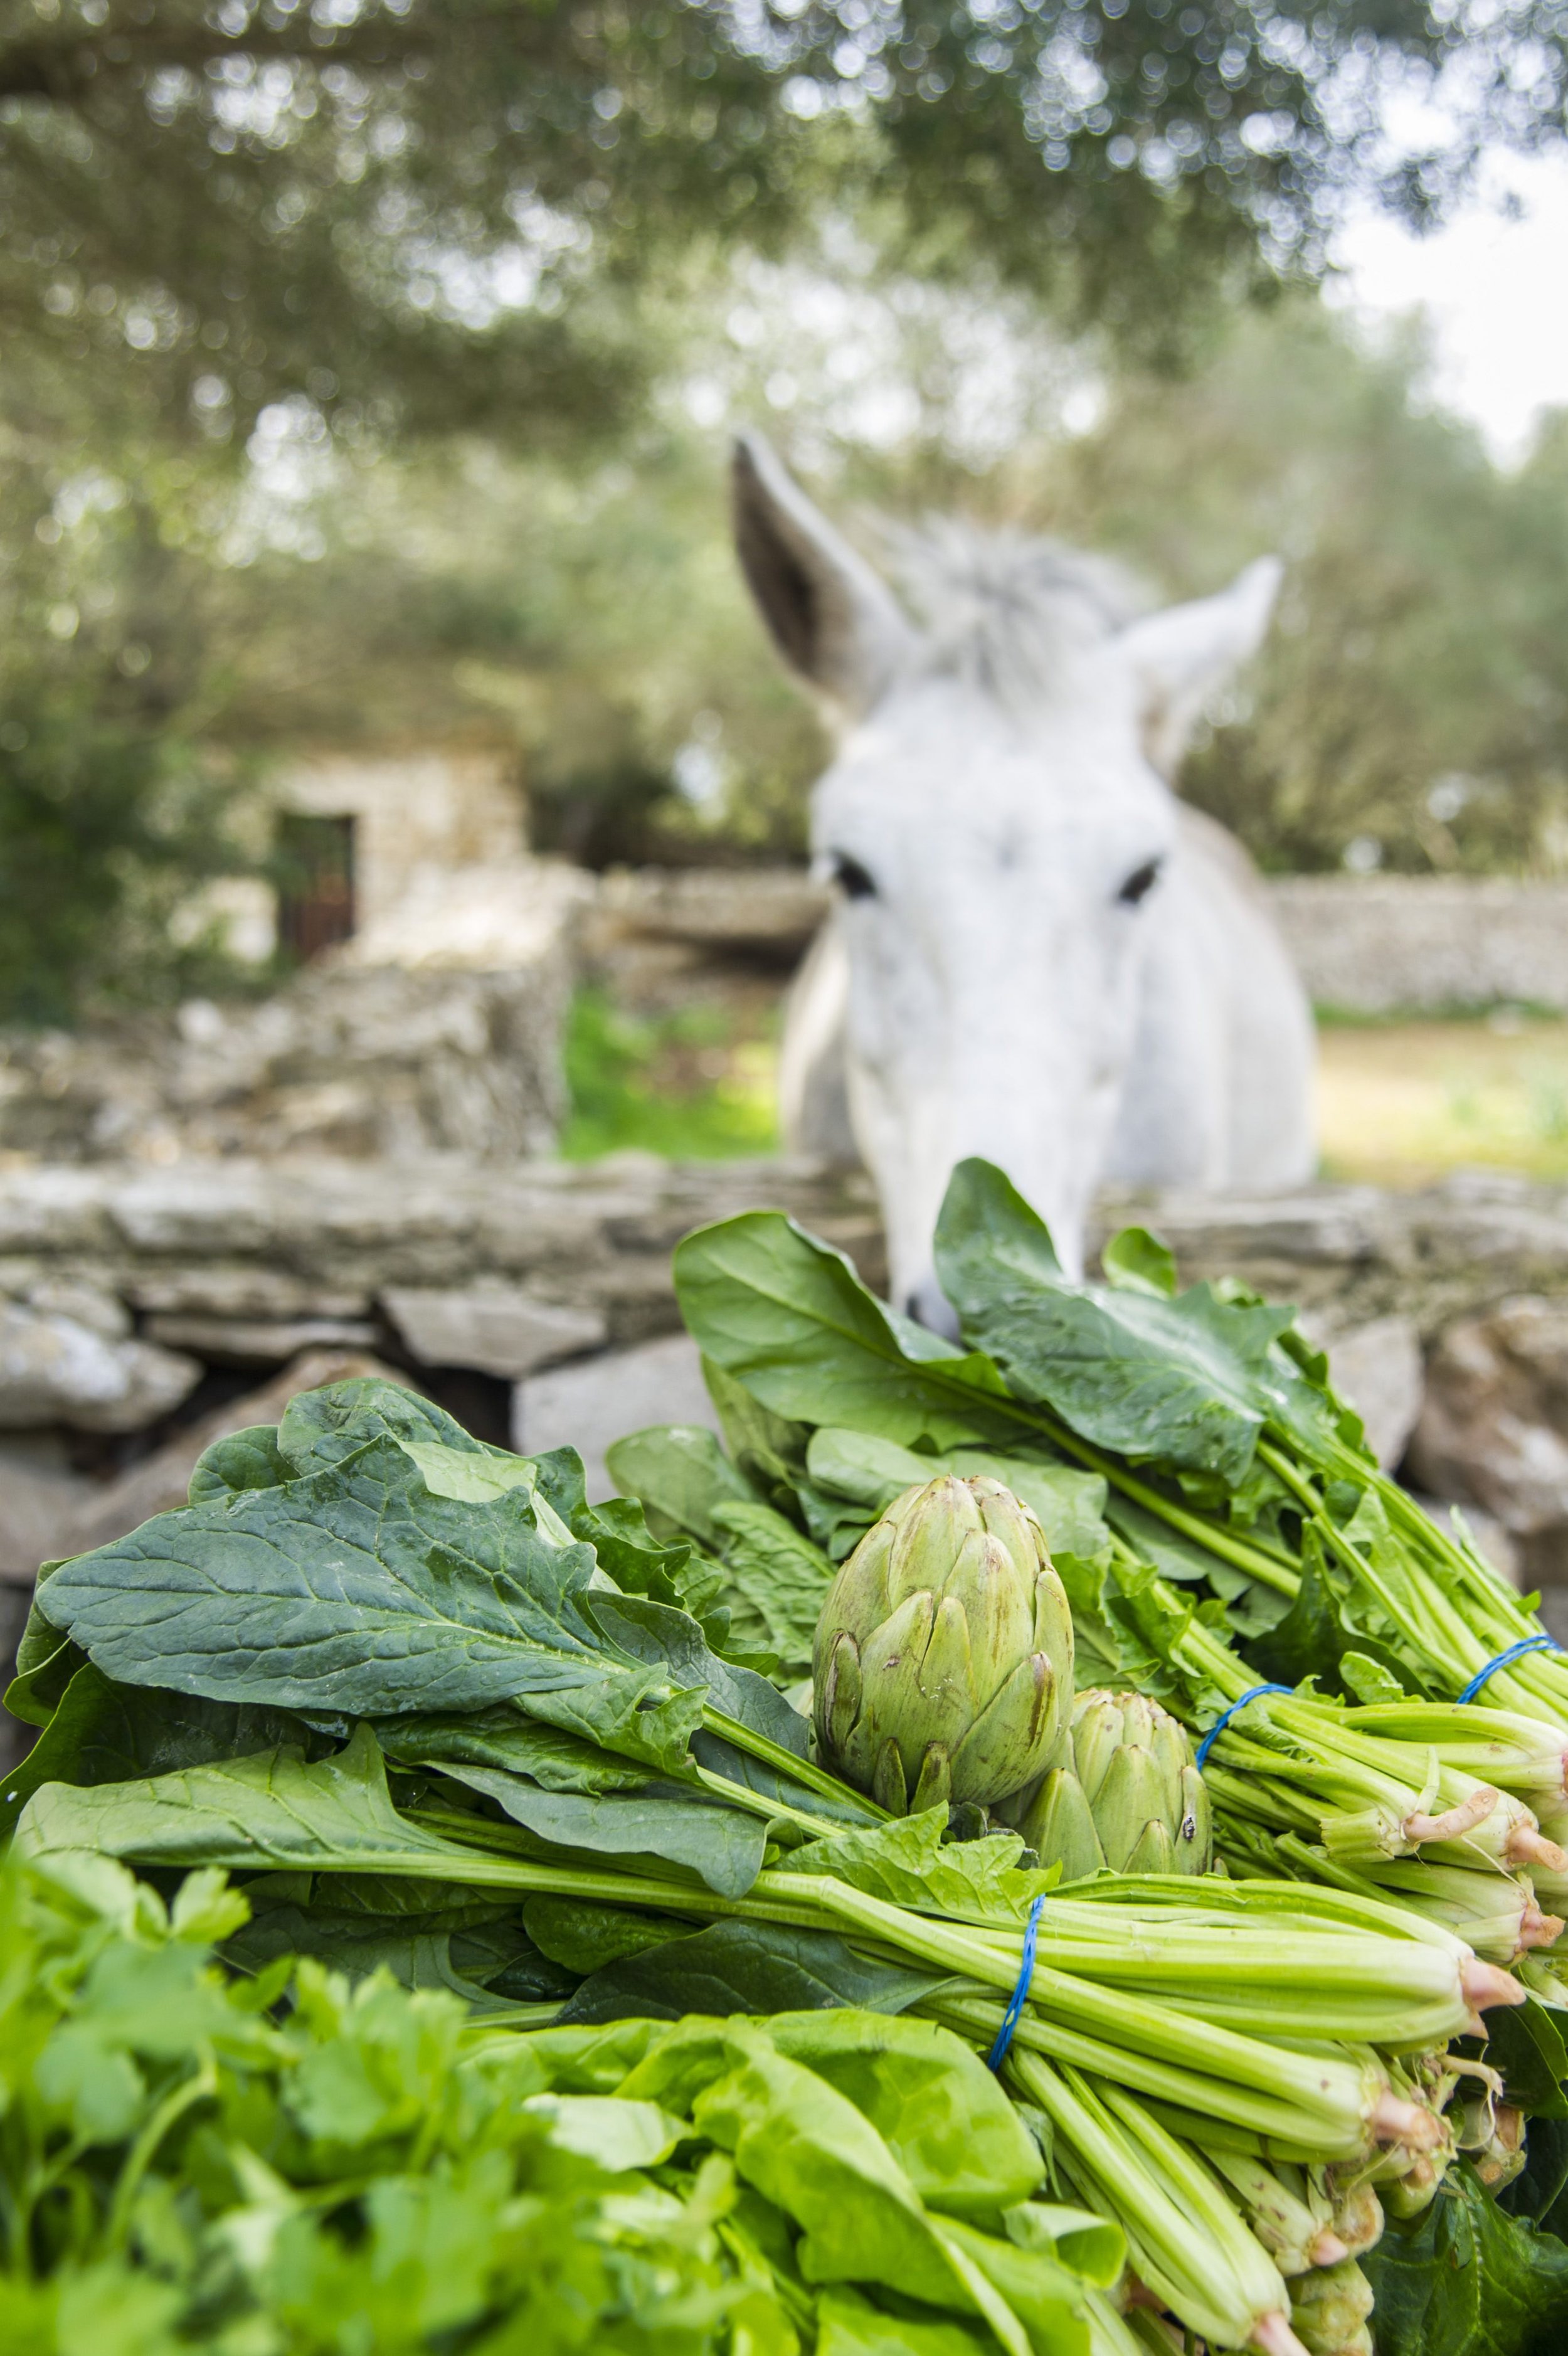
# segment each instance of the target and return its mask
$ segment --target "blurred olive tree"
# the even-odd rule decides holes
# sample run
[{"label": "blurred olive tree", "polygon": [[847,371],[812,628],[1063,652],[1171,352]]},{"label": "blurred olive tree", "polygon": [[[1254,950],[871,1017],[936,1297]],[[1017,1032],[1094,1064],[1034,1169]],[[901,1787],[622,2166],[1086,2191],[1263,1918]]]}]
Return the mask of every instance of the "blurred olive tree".
[{"label": "blurred olive tree", "polygon": [[[481,734],[518,747],[541,841],[586,859],[792,853],[820,743],[742,605],[726,550],[720,466],[726,424],[765,414],[827,495],[900,509],[955,502],[1123,549],[1169,590],[1208,586],[1267,539],[1293,558],[1293,585],[1252,712],[1198,753],[1190,785],[1275,862],[1333,861],[1358,841],[1403,863],[1536,857],[1562,771],[1560,455],[1509,486],[1463,432],[1420,412],[1411,356],[1369,359],[1305,303],[1232,318],[1239,297],[1315,277],[1345,192],[1373,187],[1411,216],[1440,210],[1488,137],[1535,142],[1560,123],[1565,34],[1543,0],[1484,30],[1417,0],[1331,0],[1302,19],[1230,0],[0,0],[0,1014],[54,1019],[91,996],[181,988],[191,968],[165,923],[177,880],[260,855],[228,822],[236,755],[303,735]],[[1441,152],[1392,158],[1378,94],[1454,66]]]}]

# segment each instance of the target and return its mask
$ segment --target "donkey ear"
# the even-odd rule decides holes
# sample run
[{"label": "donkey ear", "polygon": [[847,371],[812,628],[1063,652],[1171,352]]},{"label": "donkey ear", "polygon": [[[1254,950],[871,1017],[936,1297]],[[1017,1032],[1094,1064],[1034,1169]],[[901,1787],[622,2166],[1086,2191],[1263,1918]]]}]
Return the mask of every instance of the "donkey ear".
[{"label": "donkey ear", "polygon": [[1285,568],[1278,558],[1272,556],[1256,560],[1225,590],[1214,596],[1174,606],[1132,623],[1120,634],[1139,694],[1145,748],[1153,766],[1168,778],[1173,776],[1207,700],[1216,688],[1259,648],[1265,633]]},{"label": "donkey ear", "polygon": [[758,607],[784,659],[840,720],[859,719],[875,704],[913,645],[914,633],[885,584],[833,529],[792,478],[764,439],[748,434],[735,444],[732,471],[734,538],[741,563]]}]

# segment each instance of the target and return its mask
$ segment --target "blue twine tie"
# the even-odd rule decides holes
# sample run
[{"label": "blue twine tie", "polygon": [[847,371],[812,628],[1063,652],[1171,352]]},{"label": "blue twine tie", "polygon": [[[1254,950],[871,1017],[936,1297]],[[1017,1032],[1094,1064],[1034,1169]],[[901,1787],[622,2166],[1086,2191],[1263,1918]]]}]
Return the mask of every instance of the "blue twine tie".
[{"label": "blue twine tie", "polygon": [[1252,1701],[1263,1695],[1271,1694],[1291,1695],[1295,1688],[1286,1685],[1266,1682],[1256,1685],[1230,1704],[1202,1739],[1196,1752],[1195,1764],[1201,1771],[1212,1746],[1232,1719]]},{"label": "blue twine tie", "polygon": [[1025,1928],[1019,1977],[992,2047],[987,2058],[987,2065],[994,2072],[999,2072],[1007,2056],[1017,2024],[1028,1997],[1034,1965],[1039,1920],[1044,1905],[1046,1893],[1042,1891],[1032,1901]]},{"label": "blue twine tie", "polygon": [[1495,1674],[1520,1658],[1543,1649],[1561,1650],[1552,1637],[1543,1633],[1520,1641],[1501,1652],[1481,1668],[1469,1681],[1456,1697],[1459,1704],[1469,1704]]}]

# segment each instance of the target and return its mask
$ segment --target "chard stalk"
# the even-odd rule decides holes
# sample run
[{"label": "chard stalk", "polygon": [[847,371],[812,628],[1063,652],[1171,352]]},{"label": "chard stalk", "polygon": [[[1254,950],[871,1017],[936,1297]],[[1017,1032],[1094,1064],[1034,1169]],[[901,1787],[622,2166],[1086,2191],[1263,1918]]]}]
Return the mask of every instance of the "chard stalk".
[{"label": "chard stalk", "polygon": [[[1344,2112],[1349,2130],[1336,2139],[1319,2108],[1300,2106],[1283,2095],[1256,2093],[1230,2079],[1211,2076],[1170,2062],[1158,2062],[1045,2019],[1027,2007],[1014,2029],[1014,2044],[1125,2085],[1175,2110],[1182,2105],[1198,2122],[1223,2122],[1243,2138],[1243,2148],[1284,2147],[1307,2159],[1355,2159],[1374,2148],[1371,2120],[1381,2117],[1390,2091],[1385,2074],[1371,2062],[1335,2064],[1346,2075]],[[1006,2009],[1000,2002],[948,1990],[912,2008],[944,2023],[987,2052],[993,2044]],[[1405,2105],[1397,2115],[1399,2126],[1408,2132],[1414,2105]]]},{"label": "chard stalk", "polygon": [[1009,2056],[1006,2071],[1028,2099],[1043,2110],[1070,2155],[1073,2172],[1088,2177],[1102,2206],[1123,2225],[1137,2274],[1192,2332],[1221,2347],[1258,2349],[1270,2356],[1306,2356],[1288,2324],[1289,2297],[1282,2276],[1210,2172],[1134,2098],[1115,2087],[1095,2084],[1070,2067],[1058,2072],[1028,2051]]},{"label": "chard stalk", "polygon": [[1306,2187],[1295,2189],[1259,2158],[1200,2142],[1199,2153],[1240,2199],[1254,2233],[1285,2276],[1299,2276],[1313,2267],[1333,2265],[1349,2254],[1332,2228],[1328,2201],[1313,2201]]}]

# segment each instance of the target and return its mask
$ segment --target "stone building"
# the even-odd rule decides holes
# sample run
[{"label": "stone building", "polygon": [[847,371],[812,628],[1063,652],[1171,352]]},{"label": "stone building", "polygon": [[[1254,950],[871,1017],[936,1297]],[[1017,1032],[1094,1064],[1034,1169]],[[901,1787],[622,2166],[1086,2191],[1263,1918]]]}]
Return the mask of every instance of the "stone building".
[{"label": "stone building", "polygon": [[319,750],[290,760],[270,775],[264,792],[276,815],[277,841],[285,867],[276,924],[285,945],[304,958],[375,927],[408,900],[453,871],[514,865],[527,854],[526,810],[514,755],[490,747],[410,746],[363,752]]},{"label": "stone building", "polygon": [[592,886],[573,870],[528,854],[524,800],[510,756],[490,749],[408,747],[391,751],[304,755],[274,769],[264,786],[283,855],[280,884],[227,883],[189,911],[192,930],[220,921],[237,955],[264,966],[282,939],[301,968],[274,995],[219,1005],[206,1000],[73,1033],[0,1035],[0,1158],[165,1163],[213,1157],[324,1154],[401,1160],[435,1152],[502,1164],[549,1151],[564,1108],[560,1045],[572,980],[574,919]]}]

